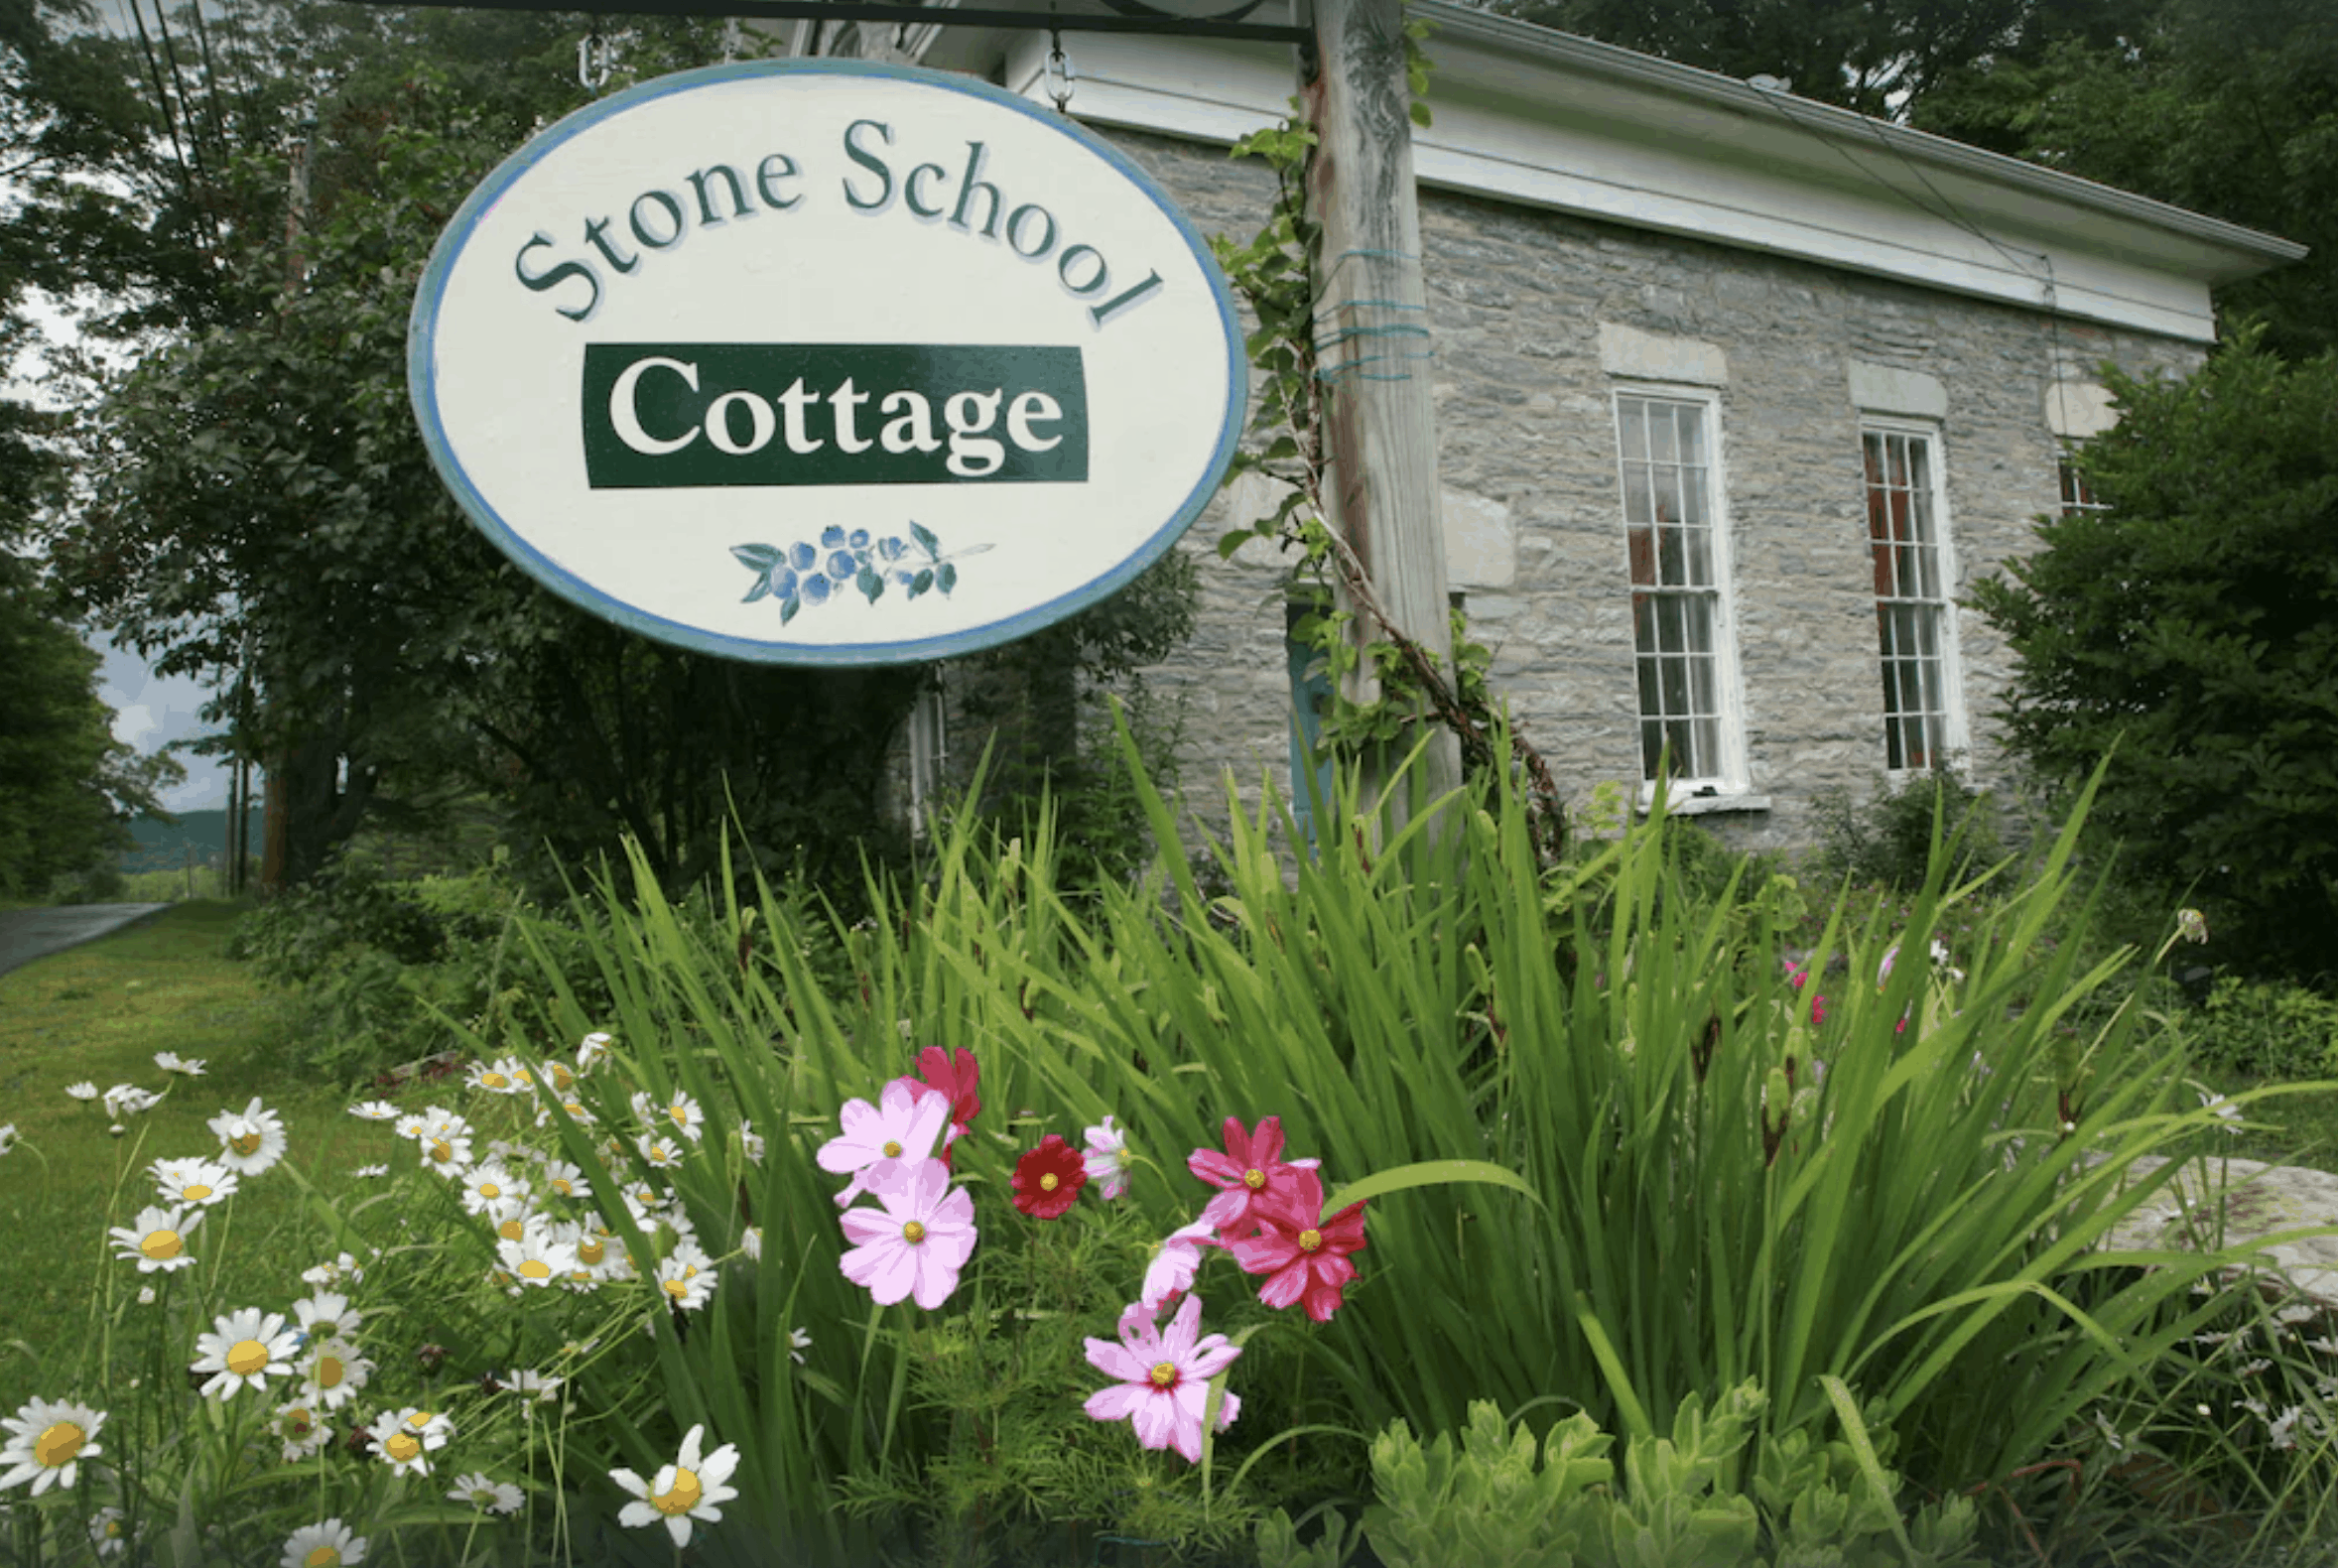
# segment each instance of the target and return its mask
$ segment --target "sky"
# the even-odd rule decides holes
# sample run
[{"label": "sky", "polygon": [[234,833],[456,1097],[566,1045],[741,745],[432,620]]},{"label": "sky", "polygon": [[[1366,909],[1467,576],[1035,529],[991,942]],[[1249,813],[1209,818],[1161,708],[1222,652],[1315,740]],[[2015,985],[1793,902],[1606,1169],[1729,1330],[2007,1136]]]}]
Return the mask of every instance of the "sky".
[{"label": "sky", "polygon": [[[156,675],[144,660],[131,651],[115,647],[100,633],[84,632],[84,640],[103,655],[99,698],[114,710],[113,735],[146,755],[160,750],[169,741],[221,731],[221,726],[204,724],[197,715],[211,694],[189,677]],[[228,772],[224,759],[179,752],[178,756],[189,772],[186,784],[165,792],[161,804],[172,813],[227,808]]]}]

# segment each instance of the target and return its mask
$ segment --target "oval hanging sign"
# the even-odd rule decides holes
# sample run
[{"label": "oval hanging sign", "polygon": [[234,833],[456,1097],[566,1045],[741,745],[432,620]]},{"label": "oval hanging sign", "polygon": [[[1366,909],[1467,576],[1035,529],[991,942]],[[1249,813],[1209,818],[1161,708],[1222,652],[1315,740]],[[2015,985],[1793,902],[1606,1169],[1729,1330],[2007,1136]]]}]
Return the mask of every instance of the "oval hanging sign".
[{"label": "oval hanging sign", "polygon": [[1162,191],[1126,157],[1068,119],[976,80],[914,68],[827,60],[727,65],[649,81],[561,120],[507,161],[463,203],[423,276],[409,338],[409,390],[435,464],[472,520],[539,582],[588,610],[665,642],[747,660],[837,665],[907,662],[966,652],[1022,636],[1114,592],[1168,549],[1216,493],[1242,425],[1247,364],[1229,290],[1203,239]]}]

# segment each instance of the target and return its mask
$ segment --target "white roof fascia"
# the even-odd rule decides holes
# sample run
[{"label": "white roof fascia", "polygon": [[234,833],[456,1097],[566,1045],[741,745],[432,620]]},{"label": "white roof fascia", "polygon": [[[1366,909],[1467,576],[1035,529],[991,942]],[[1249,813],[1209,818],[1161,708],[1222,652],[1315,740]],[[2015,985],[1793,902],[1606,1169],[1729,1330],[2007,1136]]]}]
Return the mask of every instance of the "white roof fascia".
[{"label": "white roof fascia", "polygon": [[[1433,0],[1416,0],[1415,10],[1433,18],[1432,128],[1414,130],[1416,171],[1423,185],[1802,259],[1989,300],[2205,343],[2215,339],[2209,285],[2258,273],[2303,254],[2305,247],[2061,174],[1713,74]],[[1070,34],[1075,118],[1224,145],[1280,120],[1295,86],[1289,50],[1201,38]],[[1045,32],[997,35],[1007,88],[1040,101]]]}]

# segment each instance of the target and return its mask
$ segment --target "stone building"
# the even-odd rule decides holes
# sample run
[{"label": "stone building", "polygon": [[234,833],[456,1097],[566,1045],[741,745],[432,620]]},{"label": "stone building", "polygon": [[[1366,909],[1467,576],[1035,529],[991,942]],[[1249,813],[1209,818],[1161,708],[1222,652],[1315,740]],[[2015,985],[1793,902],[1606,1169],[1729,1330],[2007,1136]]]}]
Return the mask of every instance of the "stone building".
[{"label": "stone building", "polygon": [[[2286,241],[1791,95],[1445,3],[1414,6],[1432,21],[1434,126],[1416,133],[1448,574],[1479,640],[1494,650],[1492,681],[1576,799],[1606,780],[1645,788],[1659,748],[1671,746],[1675,809],[1712,814],[1742,844],[1806,843],[1814,793],[1839,786],[1862,798],[1901,774],[1947,762],[1984,784],[2007,780],[1989,716],[2010,673],[2010,652],[1960,600],[1972,581],[2031,546],[2035,516],[2073,503],[2061,451],[2114,419],[2096,367],[2182,374],[2215,340],[2210,290],[2304,254]],[[1248,237],[1271,196],[1267,173],[1225,156],[1234,138],[1282,116],[1293,88],[1291,52],[1253,43],[1070,35],[1071,113],[1134,156],[1207,231]],[[1224,767],[1251,794],[1262,775],[1288,787],[1292,702],[1278,560],[1259,543],[1221,563],[1213,545],[1228,516],[1270,510],[1245,480],[1188,537],[1204,582],[1198,635],[1149,681],[1186,704],[1185,785],[1200,804]],[[903,35],[908,57],[1044,98],[1047,35],[951,27]]]}]

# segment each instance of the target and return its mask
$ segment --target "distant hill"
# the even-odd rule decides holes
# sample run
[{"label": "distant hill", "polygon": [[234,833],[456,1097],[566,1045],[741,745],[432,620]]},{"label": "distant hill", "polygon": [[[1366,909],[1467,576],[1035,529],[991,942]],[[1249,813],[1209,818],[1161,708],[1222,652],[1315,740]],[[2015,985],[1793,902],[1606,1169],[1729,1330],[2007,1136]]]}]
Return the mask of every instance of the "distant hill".
[{"label": "distant hill", "polygon": [[[224,809],[181,813],[171,825],[150,817],[134,818],[129,826],[137,845],[122,855],[118,865],[125,873],[176,868],[187,864],[189,848],[193,848],[196,864],[208,863],[225,855],[229,813]],[[263,812],[256,804],[248,811],[248,843],[257,853]]]}]

